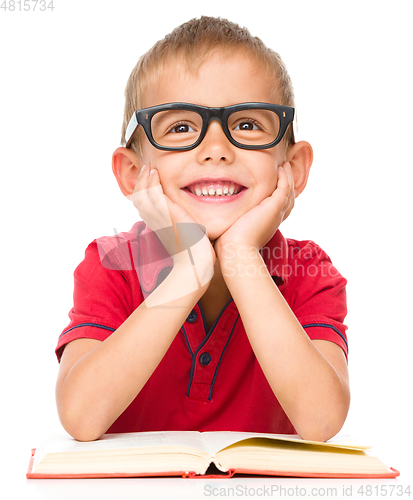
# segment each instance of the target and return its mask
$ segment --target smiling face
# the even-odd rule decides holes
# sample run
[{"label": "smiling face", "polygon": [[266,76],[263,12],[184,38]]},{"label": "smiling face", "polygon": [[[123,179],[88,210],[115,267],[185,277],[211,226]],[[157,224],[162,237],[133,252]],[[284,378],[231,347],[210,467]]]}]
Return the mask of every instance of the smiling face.
[{"label": "smiling face", "polygon": [[[161,151],[152,146],[144,135],[140,127],[142,150],[142,164],[149,164],[158,170],[164,193],[174,202],[180,205],[193,217],[196,222],[206,227],[210,240],[214,240],[222,234],[239,218],[273,193],[276,187],[277,177],[277,168],[286,161],[286,153],[284,141],[271,149],[257,150],[243,150],[231,144],[218,121],[214,120],[210,122],[205,138],[201,144],[193,150],[181,152]],[[274,82],[261,66],[245,53],[239,52],[230,57],[218,52],[206,60],[201,66],[198,74],[187,73],[181,64],[175,62],[166,67],[159,81],[145,90],[143,108],[166,103],[183,102],[212,107],[227,106],[247,102],[262,102],[278,104],[273,95]],[[195,193],[213,193],[212,188],[218,195],[221,189],[223,196],[199,196]],[[234,190],[235,195],[228,196]]]}]

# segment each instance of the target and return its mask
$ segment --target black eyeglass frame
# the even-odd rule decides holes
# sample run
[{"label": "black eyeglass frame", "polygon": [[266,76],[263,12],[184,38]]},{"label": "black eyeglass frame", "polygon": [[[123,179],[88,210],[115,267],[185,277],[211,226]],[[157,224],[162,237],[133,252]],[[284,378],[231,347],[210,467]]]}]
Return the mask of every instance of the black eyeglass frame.
[{"label": "black eyeglass frame", "polygon": [[[208,107],[187,103],[169,103],[141,109],[134,112],[125,132],[126,149],[130,147],[134,135],[137,130],[139,125],[142,126],[149,141],[157,149],[165,151],[186,151],[194,149],[201,143],[205,136],[209,123],[213,120],[217,120],[220,122],[224,132],[229,141],[238,148],[250,150],[259,150],[272,148],[281,142],[289,124],[293,121],[295,110],[293,107],[269,103],[255,102],[249,102],[223,107]],[[174,147],[163,146],[159,144],[154,140],[151,129],[151,120],[156,113],[174,109],[181,109],[196,112],[202,117],[203,123],[200,135],[196,142],[188,146]],[[279,116],[280,126],[279,132],[275,140],[265,145],[248,145],[237,142],[232,138],[227,125],[229,116],[235,112],[244,110],[247,109],[265,109],[273,111]]]}]

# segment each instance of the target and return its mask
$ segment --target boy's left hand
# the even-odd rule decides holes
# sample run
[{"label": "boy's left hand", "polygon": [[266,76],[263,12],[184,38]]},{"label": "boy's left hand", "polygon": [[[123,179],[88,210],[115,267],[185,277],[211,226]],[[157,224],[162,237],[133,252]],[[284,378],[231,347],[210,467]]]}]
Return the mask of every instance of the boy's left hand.
[{"label": "boy's left hand", "polygon": [[270,240],[277,230],[282,221],[286,219],[290,213],[294,205],[294,182],[292,170],[290,164],[287,162],[277,169],[278,178],[277,182],[277,186],[272,195],[266,198],[258,205],[246,213],[241,217],[225,232],[215,241],[214,248],[217,256],[220,261],[224,260],[227,250],[230,254],[237,248],[241,248],[256,249],[257,252]]}]

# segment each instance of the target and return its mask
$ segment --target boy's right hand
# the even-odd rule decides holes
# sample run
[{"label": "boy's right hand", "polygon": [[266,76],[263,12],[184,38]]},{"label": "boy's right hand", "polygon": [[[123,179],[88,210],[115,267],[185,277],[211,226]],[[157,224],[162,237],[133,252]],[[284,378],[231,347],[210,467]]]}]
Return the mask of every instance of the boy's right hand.
[{"label": "boy's right hand", "polygon": [[192,263],[208,282],[212,277],[216,259],[216,254],[206,233],[206,229],[195,222],[185,209],[170,200],[163,192],[158,172],[155,168],[151,170],[149,165],[144,165],[139,173],[133,194],[129,197],[138,211],[140,216],[150,229],[154,231],[173,260],[175,265],[181,263],[188,262],[188,250]]}]

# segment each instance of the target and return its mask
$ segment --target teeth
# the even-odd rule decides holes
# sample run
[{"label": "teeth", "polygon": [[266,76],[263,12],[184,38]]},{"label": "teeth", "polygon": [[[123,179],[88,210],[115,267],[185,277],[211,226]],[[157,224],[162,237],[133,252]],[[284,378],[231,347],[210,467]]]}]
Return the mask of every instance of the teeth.
[{"label": "teeth", "polygon": [[201,188],[198,186],[191,190],[193,194],[195,194],[198,196],[230,196],[234,194],[236,194],[240,191],[237,191],[234,184],[233,183],[229,186],[230,187],[226,186],[222,189],[223,188],[215,188],[217,189],[212,188],[212,187],[208,189],[205,187]]}]

